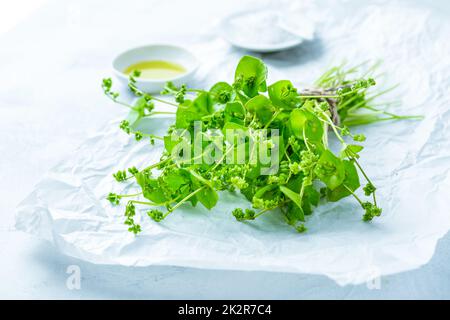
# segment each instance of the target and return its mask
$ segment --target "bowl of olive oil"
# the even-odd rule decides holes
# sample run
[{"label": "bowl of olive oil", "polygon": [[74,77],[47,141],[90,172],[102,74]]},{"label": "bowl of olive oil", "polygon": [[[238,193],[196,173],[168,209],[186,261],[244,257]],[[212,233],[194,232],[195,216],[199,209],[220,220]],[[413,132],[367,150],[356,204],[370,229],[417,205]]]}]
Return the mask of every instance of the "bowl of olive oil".
[{"label": "bowl of olive oil", "polygon": [[113,68],[116,76],[123,84],[128,85],[129,77],[139,70],[139,77],[135,77],[136,81],[136,86],[141,90],[150,93],[156,93],[161,91],[164,87],[166,82],[170,81],[177,85],[188,84],[196,70],[198,66],[198,61],[194,55],[184,48],[172,45],[148,45],[128,50],[118,55],[113,61]]}]

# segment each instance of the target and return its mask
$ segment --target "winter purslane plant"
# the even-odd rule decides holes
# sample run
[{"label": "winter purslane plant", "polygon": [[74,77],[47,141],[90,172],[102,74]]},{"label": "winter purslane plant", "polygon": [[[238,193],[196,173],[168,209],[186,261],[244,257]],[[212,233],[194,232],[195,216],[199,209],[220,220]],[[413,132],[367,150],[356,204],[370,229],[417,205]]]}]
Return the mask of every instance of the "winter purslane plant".
[{"label": "winter purslane plant", "polygon": [[[370,93],[375,81],[371,76],[374,69],[369,69],[363,76],[355,77],[359,68],[335,67],[326,72],[316,83],[314,89],[298,91],[289,80],[282,80],[270,85],[266,85],[267,69],[262,60],[249,56],[244,56],[236,67],[234,83],[218,82],[208,90],[177,87],[168,82],[162,93],[168,99],[162,99],[141,91],[136,87],[136,79],[141,74],[137,69],[130,78],[129,87],[138,98],[133,106],[119,100],[117,93],[112,91],[112,79],[104,79],[102,85],[104,93],[114,101],[130,108],[128,119],[121,122],[120,128],[138,140],[149,139],[152,145],[158,140],[162,140],[165,149],[159,162],[140,169],[134,167],[116,172],[113,177],[120,182],[134,179],[142,191],[135,194],[123,194],[109,193],[108,200],[114,205],[120,205],[121,201],[125,201],[125,223],[134,234],[141,232],[141,227],[135,220],[137,206],[148,206],[147,215],[155,221],[160,222],[186,202],[194,206],[200,203],[209,210],[217,204],[219,198],[218,191],[241,192],[251,204],[252,208],[237,208],[231,212],[238,221],[253,220],[270,211],[283,215],[287,223],[300,232],[307,230],[304,223],[315,207],[325,201],[335,202],[349,196],[354,197],[361,207],[364,221],[369,221],[380,215],[382,211],[377,202],[375,185],[363,169],[359,161],[364,135],[352,133],[348,127],[389,120],[419,118],[414,116],[399,116],[376,108],[372,101],[382,93]],[[209,136],[212,131],[224,135],[226,129],[237,129],[246,134],[243,140],[225,139],[225,153],[210,163],[180,160],[174,156],[174,151],[180,140],[174,141],[173,132],[177,130],[189,134],[178,138],[192,143],[195,135]],[[140,119],[158,114],[174,114],[174,123],[164,137],[136,131],[134,126]],[[252,148],[258,143],[264,144],[277,153],[277,171],[263,175],[263,164]],[[235,153],[243,145],[248,152],[240,163],[226,163],[226,154]],[[339,152],[333,152],[329,146],[329,132],[342,144]],[[173,107],[173,112],[154,112],[154,101]],[[269,130],[277,131],[277,148],[273,148],[274,137]],[[261,138],[257,130],[267,130],[268,136]],[[355,194],[362,184],[364,197]],[[200,133],[195,131],[195,123],[200,123]],[[207,147],[200,152],[200,157],[205,156]]]}]

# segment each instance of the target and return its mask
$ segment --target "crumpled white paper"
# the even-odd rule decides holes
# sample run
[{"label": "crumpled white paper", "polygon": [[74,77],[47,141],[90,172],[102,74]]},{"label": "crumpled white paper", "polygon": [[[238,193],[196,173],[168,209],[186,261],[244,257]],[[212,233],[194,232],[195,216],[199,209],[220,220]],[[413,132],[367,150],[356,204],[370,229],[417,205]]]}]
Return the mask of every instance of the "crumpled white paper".
[{"label": "crumpled white paper", "polygon": [[[158,161],[162,149],[161,145],[152,146],[144,142],[135,142],[117,128],[117,121],[107,126],[51,171],[48,175],[18,207],[17,228],[53,242],[62,253],[98,264],[118,264],[131,266],[166,265],[186,266],[199,268],[295,272],[326,275],[342,285],[360,283],[382,275],[391,274],[416,268],[428,262],[432,256],[437,242],[450,228],[448,201],[450,186],[450,104],[448,99],[450,84],[449,46],[446,40],[448,26],[430,19],[426,12],[397,5],[371,6],[359,14],[337,22],[338,10],[321,11],[329,16],[324,23],[316,60],[283,68],[284,57],[289,58],[289,52],[265,57],[272,75],[307,82],[332,62],[346,57],[351,61],[360,61],[368,57],[385,57],[384,70],[388,71],[393,81],[401,82],[402,107],[395,109],[396,113],[425,114],[425,120],[389,122],[357,128],[367,136],[361,162],[378,187],[378,199],[384,214],[372,223],[361,222],[361,210],[352,198],[319,206],[307,223],[307,234],[297,234],[277,213],[269,213],[254,222],[237,223],[231,214],[232,209],[247,202],[238,194],[222,193],[220,203],[211,212],[201,207],[183,206],[160,224],[153,222],[141,211],[142,233],[136,237],[128,232],[123,222],[123,207],[113,208],[104,197],[110,192],[134,192],[136,185],[115,183],[111,173],[132,166],[141,167]],[[149,120],[144,126],[162,132],[172,120],[168,118]],[[315,53],[299,49],[299,54],[316,57]]]}]

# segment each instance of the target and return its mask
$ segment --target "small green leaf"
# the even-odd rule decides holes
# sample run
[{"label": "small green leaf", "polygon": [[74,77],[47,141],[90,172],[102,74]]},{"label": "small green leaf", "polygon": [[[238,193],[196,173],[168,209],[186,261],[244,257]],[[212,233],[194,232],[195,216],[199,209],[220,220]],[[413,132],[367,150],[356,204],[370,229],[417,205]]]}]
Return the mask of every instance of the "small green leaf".
[{"label": "small green leaf", "polygon": [[305,136],[309,142],[317,142],[321,141],[324,133],[323,126],[321,122],[316,115],[309,111],[300,109],[296,109],[291,112],[289,121],[290,131],[298,138],[304,140]]},{"label": "small green leaf", "polygon": [[171,154],[174,147],[175,147],[182,141],[182,137],[172,137],[172,135],[166,135],[168,136],[164,136],[163,138],[165,149],[169,154]]},{"label": "small green leaf", "polygon": [[288,224],[294,226],[299,221],[305,222],[303,221],[305,221],[303,209],[299,208],[294,202],[290,202],[287,207],[285,214],[287,221]]},{"label": "small green leaf", "polygon": [[245,112],[246,114],[246,112],[244,107],[240,101],[234,101],[232,102],[228,102],[225,107],[224,112],[224,116],[225,122],[233,122],[244,125]]},{"label": "small green leaf", "polygon": [[262,95],[257,95],[251,99],[245,104],[245,108],[251,113],[255,113],[259,121],[264,125],[271,120],[272,117],[274,112],[274,108],[271,102],[266,96]]},{"label": "small green leaf", "polygon": [[202,203],[207,209],[211,209],[217,204],[219,197],[217,193],[214,189],[207,187],[199,192],[197,197],[201,204]]},{"label": "small green leaf", "polygon": [[338,201],[343,198],[352,194],[347,188],[348,188],[353,192],[360,187],[360,183],[358,173],[353,161],[344,160],[343,162],[345,169],[345,178],[342,184],[333,190],[327,189],[327,200],[334,202]]},{"label": "small green leaf", "polygon": [[295,213],[298,214],[300,216],[299,220],[301,221],[305,221],[304,218],[304,213],[302,207],[302,202],[299,194],[284,186],[279,186],[280,190],[291,200],[295,203],[298,209],[299,210]]},{"label": "small green leaf", "polygon": [[209,92],[211,97],[214,104],[223,105],[234,100],[236,95],[234,90],[232,86],[229,84],[225,82],[218,82],[212,86]]},{"label": "small green leaf", "polygon": [[156,203],[162,203],[168,200],[162,190],[158,180],[151,178],[146,174],[141,172],[136,174],[136,180],[139,185],[142,189],[144,197],[149,200]]},{"label": "small green leaf", "polygon": [[201,120],[203,116],[209,115],[213,113],[214,109],[212,100],[208,92],[201,92],[193,101],[186,100],[181,104],[179,106],[176,113],[176,128],[187,128],[191,126],[193,122]]},{"label": "small green leaf", "polygon": [[314,171],[317,176],[320,180],[326,184],[329,189],[333,190],[339,186],[344,181],[345,177],[345,168],[342,160],[337,157],[329,150],[325,150],[319,159]]},{"label": "small green leaf", "polygon": [[280,108],[286,109],[287,110],[291,110],[298,107],[300,104],[300,98],[297,92],[297,89],[293,86],[291,82],[287,80],[281,80],[269,86],[268,90],[269,96],[274,105]]},{"label": "small green leaf", "polygon": [[341,151],[341,155],[340,153],[341,158],[347,158],[354,157],[358,159],[360,157],[358,153],[364,149],[364,147],[359,145],[348,145]]},{"label": "small green leaf", "polygon": [[267,68],[263,62],[259,59],[251,56],[243,56],[239,62],[235,72],[235,86],[242,90],[249,98],[256,96],[260,92],[265,92],[267,89],[266,81],[267,75]]}]

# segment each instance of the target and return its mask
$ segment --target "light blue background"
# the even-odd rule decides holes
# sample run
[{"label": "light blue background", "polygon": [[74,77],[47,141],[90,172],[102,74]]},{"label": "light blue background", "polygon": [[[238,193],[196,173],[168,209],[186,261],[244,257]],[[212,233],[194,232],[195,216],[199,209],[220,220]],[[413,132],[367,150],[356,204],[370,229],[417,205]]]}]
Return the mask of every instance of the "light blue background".
[{"label": "light blue background", "polygon": [[[13,30],[0,37],[0,154],[0,255],[0,298],[95,298],[198,299],[225,298],[241,299],[384,298],[450,298],[450,235],[441,240],[432,261],[418,270],[381,278],[380,289],[370,289],[365,285],[340,287],[326,277],[305,275],[259,272],[215,271],[173,267],[130,268],[94,265],[60,255],[54,247],[25,234],[14,231],[14,208],[32,189],[34,184],[62,157],[78,145],[102,123],[121,114],[121,110],[112,107],[108,112],[98,86],[101,77],[109,73],[109,62],[117,51],[132,44],[162,40],[188,44],[200,37],[214,41],[215,37],[211,26],[222,16],[243,5],[240,1],[217,2],[209,1],[129,1],[125,2],[97,1],[54,1],[45,6]],[[407,1],[412,6],[432,7],[435,14],[449,18],[450,3],[443,1]],[[80,266],[82,275],[81,290],[70,290],[66,288],[67,267],[74,264]],[[367,5],[368,1],[357,1],[352,5]]]}]

